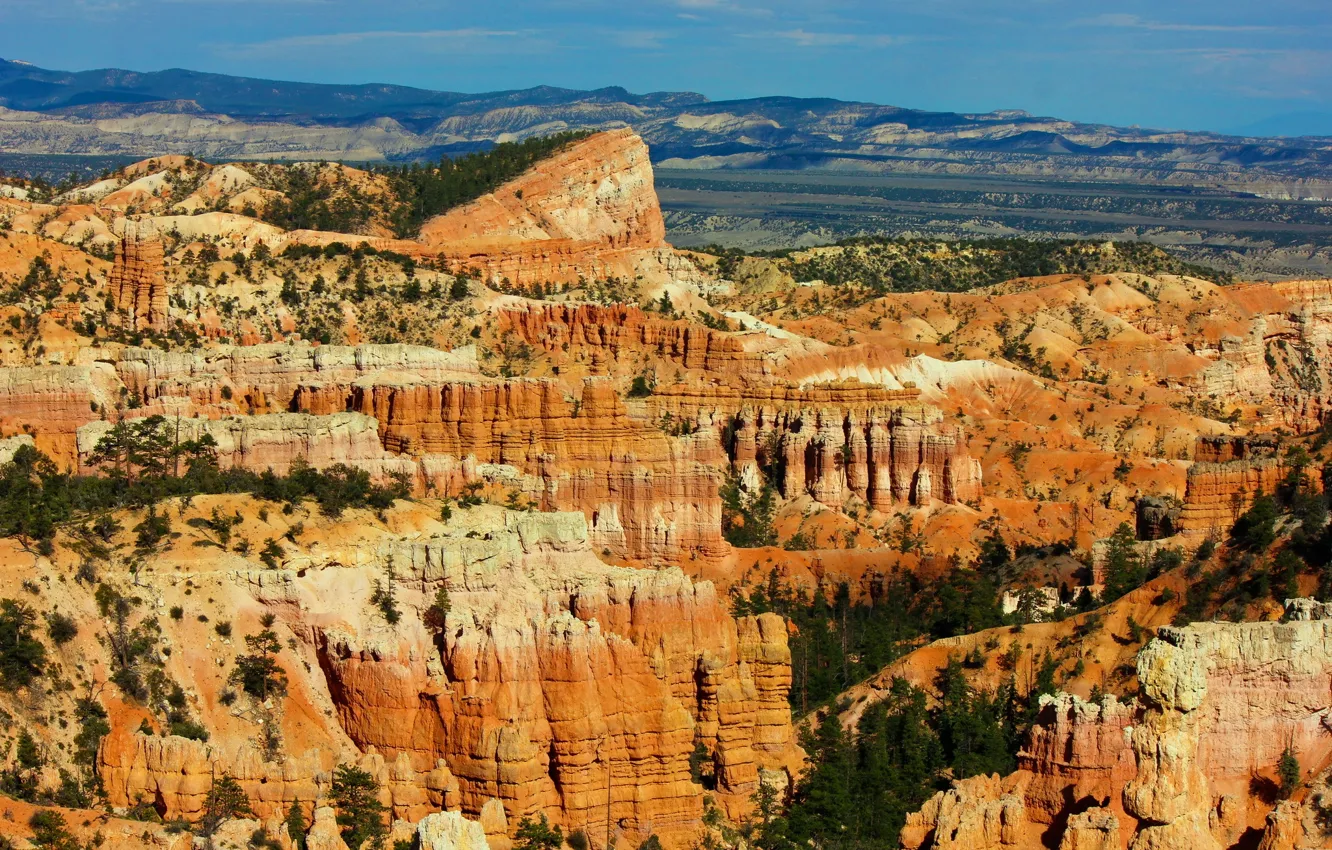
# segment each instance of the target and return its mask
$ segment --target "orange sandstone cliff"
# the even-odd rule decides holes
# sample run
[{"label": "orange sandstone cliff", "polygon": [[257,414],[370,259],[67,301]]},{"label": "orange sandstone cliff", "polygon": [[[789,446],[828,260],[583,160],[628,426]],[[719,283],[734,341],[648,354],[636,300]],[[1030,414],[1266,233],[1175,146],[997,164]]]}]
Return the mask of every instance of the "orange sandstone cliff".
[{"label": "orange sandstone cliff", "polygon": [[668,252],[664,224],[653,186],[653,175],[646,144],[630,129],[602,132],[575,143],[495,191],[424,223],[419,241],[457,268],[477,268],[494,280],[506,279],[514,284],[574,282],[582,278],[634,277],[645,272],[683,271],[688,265]]},{"label": "orange sandstone cliff", "polygon": [[[281,814],[295,801],[312,804],[327,786],[329,770],[351,751],[380,780],[385,803],[396,817],[413,822],[444,807],[478,818],[490,800],[499,800],[509,824],[541,811],[570,828],[605,829],[608,793],[612,831],[639,842],[651,833],[674,846],[696,833],[702,812],[700,789],[691,778],[690,755],[699,744],[714,766],[719,800],[737,814],[748,806],[762,767],[784,774],[796,761],[787,697],[790,677],[785,625],[777,616],[731,618],[708,583],[695,584],[677,570],[647,571],[608,567],[594,558],[584,520],[578,514],[514,512],[477,507],[444,526],[411,509],[393,521],[418,528],[412,536],[362,529],[342,544],[316,546],[316,558],[293,554],[277,572],[214,572],[202,581],[231,598],[236,610],[268,611],[301,644],[292,651],[318,665],[311,702],[332,707],[323,737],[289,727],[285,734],[312,744],[301,756],[273,764],[258,749],[118,732],[104,739],[97,764],[112,805],[125,806],[146,798],[166,817],[198,818],[213,774],[226,771],[245,786],[262,818]],[[391,581],[405,615],[396,625],[384,622],[366,598],[374,579]],[[420,614],[441,587],[453,603],[444,630],[432,634]],[[182,674],[191,692],[214,693],[216,673],[205,669]],[[193,556],[186,545],[157,559],[155,571],[179,569]],[[151,584],[149,592],[179,599],[180,586]],[[282,710],[290,721],[300,712],[294,692]],[[347,531],[334,524],[320,538],[334,542]]]}]

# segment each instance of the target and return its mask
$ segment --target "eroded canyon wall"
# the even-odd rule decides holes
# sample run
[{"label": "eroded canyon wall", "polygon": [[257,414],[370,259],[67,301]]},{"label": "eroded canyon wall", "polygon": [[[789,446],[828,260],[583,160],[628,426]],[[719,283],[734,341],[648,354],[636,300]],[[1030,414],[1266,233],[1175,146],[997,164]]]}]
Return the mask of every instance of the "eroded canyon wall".
[{"label": "eroded canyon wall", "polygon": [[[748,808],[760,767],[785,772],[799,762],[787,702],[791,668],[785,622],[775,615],[733,618],[708,582],[695,583],[677,569],[637,570],[607,566],[594,556],[585,520],[578,513],[528,513],[478,506],[430,535],[380,535],[378,542],[341,553],[334,542],[317,563],[302,557],[300,568],[234,577],[233,582],[279,616],[317,658],[316,682],[324,682],[339,726],[361,754],[353,757],[382,780],[384,802],[398,816],[412,821],[437,808],[456,808],[476,818],[491,800],[500,800],[510,825],[541,811],[568,828],[605,829],[608,793],[612,829],[638,842],[654,833],[674,847],[696,835],[702,815],[702,789],[691,776],[690,755],[701,744],[713,766],[718,800],[736,816]],[[122,732],[103,741],[98,768],[115,806],[146,798],[168,816],[197,817],[213,774],[233,774],[268,814],[298,801],[312,803],[345,753],[312,751],[280,763],[266,763],[258,750]],[[372,576],[391,581],[405,616],[388,625],[363,596]],[[428,629],[420,615],[441,588],[447,591],[451,606],[443,629]],[[349,590],[338,599],[318,590],[334,580]]]},{"label": "eroded canyon wall", "polygon": [[[1300,818],[1295,812],[1269,819],[1274,802],[1257,788],[1272,781],[1282,750],[1289,746],[1305,771],[1321,769],[1332,754],[1332,739],[1325,722],[1332,705],[1332,609],[1310,600],[1291,600],[1286,622],[1200,623],[1181,628],[1163,627],[1137,658],[1141,698],[1125,705],[1108,696],[1095,705],[1067,695],[1043,698],[1041,712],[1027,747],[1019,755],[1019,772],[1000,783],[968,780],[911,816],[902,840],[905,847],[945,847],[937,828],[949,824],[986,824],[991,810],[1003,809],[1010,830],[978,829],[972,848],[1026,846],[1005,836],[1038,836],[1046,846],[1076,846],[1114,834],[1131,848],[1231,847],[1245,832],[1254,837],[1266,830],[1295,830]],[[1074,813],[1092,813],[1089,823],[1069,818]],[[1098,825],[1090,835],[1073,834]]]}]

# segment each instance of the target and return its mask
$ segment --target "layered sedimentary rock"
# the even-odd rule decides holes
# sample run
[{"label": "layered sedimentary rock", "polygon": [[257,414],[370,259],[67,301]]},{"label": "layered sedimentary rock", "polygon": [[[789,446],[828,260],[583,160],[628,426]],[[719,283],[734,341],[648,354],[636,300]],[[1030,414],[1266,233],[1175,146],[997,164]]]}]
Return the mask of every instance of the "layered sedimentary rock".
[{"label": "layered sedimentary rock", "polygon": [[111,403],[117,396],[115,389],[117,383],[113,370],[99,364],[89,366],[33,366],[0,369],[0,436],[31,433],[37,447],[62,464],[71,464],[76,454],[76,432],[80,426],[98,417],[97,409]]},{"label": "layered sedimentary rock", "polygon": [[586,527],[579,514],[506,514],[482,537],[457,533],[382,550],[400,587],[423,588],[428,598],[439,585],[448,586],[452,609],[437,649],[411,628],[376,637],[354,635],[343,628],[320,628],[317,636],[320,659],[343,727],[357,745],[426,766],[443,758],[459,781],[462,810],[473,816],[495,797],[503,803],[509,825],[542,810],[569,827],[605,828],[608,793],[612,830],[677,836],[693,829],[702,813],[699,788],[690,781],[689,756],[698,741],[713,755],[722,800],[737,811],[747,805],[760,765],[780,765],[791,748],[791,726],[785,703],[790,676],[785,627],[778,617],[731,619],[709,583],[695,585],[678,570],[640,571],[605,567],[590,557]]},{"label": "layered sedimentary rock", "polygon": [[[183,418],[168,420],[167,427],[174,440],[191,441],[207,436],[213,439],[219,465],[224,468],[239,468],[257,471],[270,470],[281,475],[287,475],[299,460],[319,469],[341,463],[367,470],[374,480],[386,481],[396,474],[413,481],[418,473],[418,462],[413,458],[396,456],[382,449],[377,423],[373,418],[351,412],[319,416],[304,414],[279,413],[209,419]],[[98,420],[81,427],[78,432],[79,469],[89,469],[90,456],[103,436],[113,428],[112,423]]]},{"label": "layered sedimentary rock", "polygon": [[985,850],[1009,847],[1031,847],[1039,844],[1039,838],[1025,815],[1024,792],[1030,777],[1020,772],[1002,780],[997,776],[978,776],[956,782],[953,787],[932,797],[919,812],[909,814],[900,839],[900,846],[909,850],[926,847],[936,850]]},{"label": "layered sedimentary rock", "polygon": [[[724,458],[715,435],[703,432],[675,437],[630,416],[611,382],[593,379],[585,382],[580,399],[568,400],[554,382],[517,379],[504,381],[463,381],[440,383],[406,380],[397,383],[361,382],[352,388],[350,408],[379,420],[383,444],[391,451],[417,456],[445,455],[516,467],[530,476],[538,491],[527,494],[545,509],[581,509],[591,522],[595,544],[636,557],[676,559],[694,554],[710,558],[724,550],[720,535],[720,465]],[[320,390],[301,391],[296,405],[301,409],[320,411],[337,405]],[[442,492],[450,492],[449,480],[429,482]]]},{"label": "layered sedimentary rock", "polygon": [[[131,806],[142,801],[151,804],[164,819],[198,820],[205,813],[206,799],[216,776],[227,775],[239,782],[258,818],[284,817],[293,802],[301,804],[308,815],[317,802],[328,796],[337,755],[316,749],[278,761],[266,761],[260,750],[246,743],[233,750],[177,736],[157,737],[119,728],[102,740],[97,755],[98,772],[112,806]],[[380,799],[393,817],[415,822],[430,812],[459,807],[458,783],[443,761],[419,772],[413,768],[411,758],[399,757],[390,762],[376,753],[366,753],[354,761],[357,767],[370,773],[380,785]]]},{"label": "layered sedimentary rock", "polygon": [[[602,834],[608,823],[613,834],[635,845],[654,833],[671,848],[689,844],[700,828],[703,789],[691,779],[690,756],[700,744],[713,764],[718,801],[734,816],[747,810],[761,770],[786,782],[797,758],[787,700],[791,675],[786,623],[776,615],[733,618],[710,583],[695,583],[677,569],[639,570],[607,566],[594,556],[584,518],[578,513],[529,513],[484,506],[456,512],[447,527],[417,515],[410,535],[379,532],[372,539],[331,536],[314,553],[290,556],[286,569],[237,573],[229,581],[282,618],[282,625],[306,645],[316,666],[310,682],[321,689],[351,752],[314,751],[267,764],[256,749],[129,733],[127,725],[104,740],[97,760],[113,806],[148,800],[166,817],[198,818],[212,777],[225,773],[239,780],[262,818],[323,797],[334,765],[353,761],[379,778],[382,800],[396,818],[415,822],[434,810],[455,809],[479,820],[498,848],[524,817],[545,813],[554,823]],[[391,582],[402,617],[389,625],[368,598],[375,582]],[[426,628],[421,611],[445,588],[451,605],[443,627]]]},{"label": "layered sedimentary rock", "polygon": [[0,370],[0,436],[31,430],[40,448],[63,466],[73,466],[78,458],[77,431],[86,424],[117,417],[137,418],[154,415],[209,418],[294,411],[298,394],[320,392],[334,400],[321,413],[345,412],[355,382],[393,379],[404,372],[424,381],[479,377],[474,348],[450,352],[408,345],[327,346],[267,344],[254,346],[219,346],[198,352],[168,352],[145,348],[126,348],[113,357],[86,365],[17,367]]},{"label": "layered sedimentary rock", "polygon": [[164,252],[162,243],[154,229],[126,220],[121,240],[117,243],[114,264],[108,279],[108,289],[115,306],[128,328],[135,330],[163,330],[168,324],[170,297],[163,266]]},{"label": "layered sedimentary rock", "polygon": [[1232,353],[1225,359],[1236,362],[1234,392],[1247,396],[1259,394],[1261,402],[1270,403],[1272,419],[1300,430],[1315,430],[1332,412],[1332,281],[1322,280],[1242,285],[1227,293],[1231,301],[1255,311],[1248,337],[1229,340]]},{"label": "layered sedimentary rock", "polygon": [[[1286,478],[1289,468],[1279,454],[1276,439],[1264,437],[1210,437],[1199,439],[1195,451],[1196,462],[1189,467],[1183,508],[1177,526],[1181,533],[1194,537],[1207,536],[1217,540],[1226,534],[1239,516],[1248,509],[1260,494],[1275,494]],[[1316,489],[1322,482],[1311,478],[1308,483]]]},{"label": "layered sedimentary rock", "polygon": [[1135,504],[1136,524],[1136,532],[1138,540],[1156,540],[1171,537],[1176,533],[1182,508],[1180,503],[1157,497],[1145,496],[1137,499]]},{"label": "layered sedimentary rock", "polygon": [[639,276],[687,274],[693,267],[668,249],[646,144],[629,129],[599,133],[572,144],[491,193],[425,222],[419,240],[455,268],[481,270],[490,280],[516,283],[577,282],[581,279],[635,278]]},{"label": "layered sedimentary rock", "polygon": [[[1019,757],[1019,772],[1006,780],[1004,789],[1021,787],[1021,819],[1040,827],[1047,845],[1098,846],[1117,829],[1131,848],[1231,847],[1248,828],[1251,836],[1266,828],[1268,846],[1284,847],[1304,835],[1303,814],[1290,807],[1270,814],[1272,804],[1251,791],[1258,777],[1271,777],[1282,752],[1289,746],[1304,769],[1323,764],[1332,753],[1326,718],[1332,709],[1332,610],[1309,599],[1288,604],[1288,623],[1200,623],[1182,628],[1163,627],[1138,657],[1142,700],[1124,705],[1109,697],[1094,706],[1074,697],[1045,698],[1029,743]],[[910,821],[916,831],[904,834],[904,846],[948,846],[923,839],[937,823],[995,823],[991,813],[1004,808],[1002,791],[974,782],[950,797],[938,796]],[[1001,833],[980,831],[974,848],[1002,847]],[[1068,837],[1076,822],[1068,816],[1092,806],[1099,814],[1090,822],[1076,821],[1079,836]],[[1018,811],[1008,802],[1010,816]]]},{"label": "layered sedimentary rock", "polygon": [[[203,415],[218,411],[263,413],[295,410],[298,392],[320,390],[333,397],[348,398],[354,383],[408,374],[419,380],[436,381],[480,375],[473,347],[450,351],[400,344],[345,346],[273,343],[250,346],[219,346],[198,352],[170,352],[141,348],[127,348],[114,363],[116,374],[140,409],[183,407]],[[345,403],[315,412],[330,413],[346,410]]]},{"label": "layered sedimentary rock", "polygon": [[1121,789],[1136,775],[1136,764],[1124,733],[1135,722],[1138,706],[1134,703],[1121,703],[1111,695],[1094,704],[1066,694],[1043,700],[1026,745],[1019,755],[1019,767],[1033,775],[1025,797],[1029,818],[1047,825],[1057,820],[1070,801],[1090,801],[1123,813],[1119,798]]},{"label": "layered sedimentary rock", "polygon": [[1208,777],[1200,768],[1198,751],[1201,716],[1198,712],[1207,694],[1206,659],[1167,633],[1164,640],[1153,640],[1138,656],[1138,674],[1146,709],[1129,736],[1137,764],[1136,776],[1123,788],[1123,808],[1140,822],[1129,850],[1149,850],[1153,848],[1194,848],[1219,850],[1220,845],[1210,830],[1210,813],[1213,805]]},{"label": "layered sedimentary rock", "polygon": [[641,309],[632,305],[564,304],[540,304],[521,310],[504,310],[499,315],[500,334],[513,334],[527,344],[551,353],[568,352],[573,358],[586,351],[612,359],[631,354],[668,360],[685,368],[720,372],[738,376],[762,374],[766,368],[761,352],[747,350],[742,337],[682,320],[668,320],[649,316]]},{"label": "layered sedimentary rock", "polygon": [[867,383],[854,379],[823,383],[798,384],[772,379],[758,380],[741,380],[732,384],[710,383],[673,383],[656,385],[649,401],[653,412],[694,418],[701,414],[718,411],[734,413],[749,408],[787,412],[824,407],[864,414],[876,408],[906,405],[920,405],[920,390],[913,388],[889,389],[880,384]]},{"label": "layered sedimentary rock", "polygon": [[911,404],[860,411],[832,408],[801,410],[745,409],[735,421],[732,452],[743,473],[744,466],[762,463],[780,469],[779,486],[784,497],[793,498],[806,492],[821,503],[839,507],[849,496],[856,496],[877,510],[890,510],[895,504],[928,504],[933,500],[951,503],[979,501],[981,493],[981,464],[969,456],[961,432],[943,421],[937,410]]}]

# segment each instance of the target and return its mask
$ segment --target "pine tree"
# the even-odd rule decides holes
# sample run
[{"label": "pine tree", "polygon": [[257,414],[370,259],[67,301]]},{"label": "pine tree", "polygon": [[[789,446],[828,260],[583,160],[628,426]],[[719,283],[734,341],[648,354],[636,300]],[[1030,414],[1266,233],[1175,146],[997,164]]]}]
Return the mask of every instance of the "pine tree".
[{"label": "pine tree", "polygon": [[1287,746],[1280,757],[1277,766],[1277,771],[1281,792],[1284,797],[1289,797],[1300,784],[1302,774],[1300,764],[1292,748]]},{"label": "pine tree", "polygon": [[353,850],[358,850],[368,841],[372,847],[377,846],[388,833],[385,823],[385,808],[378,798],[379,785],[370,773],[350,765],[341,765],[335,770],[332,786],[332,794],[343,841]]},{"label": "pine tree", "polygon": [[254,814],[243,789],[236,780],[228,775],[224,774],[216,778],[205,801],[205,813],[200,823],[205,836],[213,836],[224,821]]},{"label": "pine tree", "polygon": [[289,836],[292,842],[294,850],[306,850],[306,837],[307,827],[300,801],[294,799],[285,817],[285,825]]}]

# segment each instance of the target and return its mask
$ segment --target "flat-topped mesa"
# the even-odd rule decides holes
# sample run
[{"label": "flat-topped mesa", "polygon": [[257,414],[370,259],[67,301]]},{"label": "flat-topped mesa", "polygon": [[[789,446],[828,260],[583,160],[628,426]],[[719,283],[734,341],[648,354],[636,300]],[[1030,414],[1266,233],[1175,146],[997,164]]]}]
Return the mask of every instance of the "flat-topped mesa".
[{"label": "flat-topped mesa", "polygon": [[480,269],[492,280],[506,279],[519,285],[534,282],[575,282],[580,278],[634,277],[637,264],[646,259],[660,261],[667,246],[663,219],[653,185],[653,175],[646,144],[630,129],[621,129],[598,133],[571,144],[492,192],[425,222],[419,240],[455,267]]},{"label": "flat-topped mesa", "polygon": [[498,314],[499,331],[502,335],[513,334],[527,344],[555,355],[565,354],[575,361],[595,360],[599,356],[608,361],[630,355],[668,359],[684,368],[716,372],[734,376],[757,376],[765,374],[768,368],[760,346],[749,349],[740,335],[720,331],[682,320],[671,320],[650,316],[637,306],[618,304],[605,306],[596,304],[541,304],[522,309],[505,309]]},{"label": "flat-topped mesa", "polygon": [[[1287,747],[1306,771],[1326,764],[1332,752],[1324,721],[1332,707],[1332,607],[1310,600],[1288,600],[1286,622],[1198,623],[1183,628],[1163,627],[1137,658],[1141,699],[1122,704],[1109,696],[1094,704],[1069,695],[1043,697],[1036,725],[1005,788],[1018,790],[1005,815],[1020,834],[1025,823],[1038,824],[1048,847],[1059,843],[1063,820],[1092,802],[1099,818],[1125,838],[1108,846],[1136,849],[1233,847],[1241,835],[1288,828],[1281,818],[1269,819],[1273,799],[1255,787],[1255,777],[1270,777]],[[999,791],[969,797],[954,795],[953,808],[945,812],[937,801],[909,819],[912,848],[952,846],[925,839],[944,813],[953,822],[971,822],[997,803]],[[1080,846],[1064,831],[1061,847]],[[980,841],[977,850],[1004,845],[1000,842]]]},{"label": "flat-topped mesa", "polygon": [[132,330],[163,330],[168,326],[170,295],[164,272],[164,248],[159,236],[151,226],[126,219],[122,236],[116,244],[114,264],[108,279],[108,287],[112,300],[126,327]]},{"label": "flat-topped mesa", "polygon": [[[1276,438],[1261,436],[1249,437],[1199,437],[1195,451],[1196,461],[1188,470],[1184,503],[1178,522],[1179,532],[1187,536],[1219,539],[1225,536],[1240,515],[1250,508],[1260,494],[1274,495],[1291,470],[1279,453]],[[1316,489],[1322,485],[1315,475],[1307,482]]]}]

